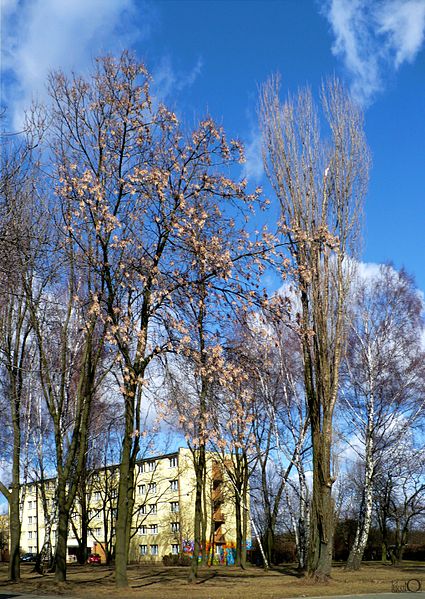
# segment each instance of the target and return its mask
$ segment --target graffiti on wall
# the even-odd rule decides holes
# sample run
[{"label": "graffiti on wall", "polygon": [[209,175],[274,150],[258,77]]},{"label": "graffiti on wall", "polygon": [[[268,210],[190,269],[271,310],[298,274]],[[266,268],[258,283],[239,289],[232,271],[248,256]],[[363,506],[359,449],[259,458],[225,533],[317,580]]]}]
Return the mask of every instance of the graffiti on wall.
[{"label": "graffiti on wall", "polygon": [[[226,565],[230,566],[235,564],[236,552],[236,548],[235,543],[228,543],[217,545],[213,545],[207,542],[206,547],[207,554],[210,555],[213,550],[214,552],[212,559],[212,563],[216,565]],[[194,547],[194,540],[184,539],[182,545],[183,553],[189,557],[193,557]],[[252,541],[247,539],[246,544],[247,551],[252,549]],[[199,556],[199,560],[201,560],[201,556]]]}]

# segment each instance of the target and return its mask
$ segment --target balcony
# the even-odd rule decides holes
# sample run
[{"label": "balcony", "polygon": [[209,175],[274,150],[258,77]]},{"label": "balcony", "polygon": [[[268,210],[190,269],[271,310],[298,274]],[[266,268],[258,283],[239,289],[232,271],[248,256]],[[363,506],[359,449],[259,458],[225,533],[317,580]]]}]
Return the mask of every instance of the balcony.
[{"label": "balcony", "polygon": [[222,482],[223,480],[223,471],[220,465],[216,464],[212,466],[212,478],[214,482]]},{"label": "balcony", "polygon": [[223,497],[222,490],[221,488],[217,488],[212,490],[212,498],[213,502],[223,502],[224,498]]},{"label": "balcony", "polygon": [[222,532],[218,531],[214,534],[214,543],[217,544],[224,544],[226,541],[225,536]]},{"label": "balcony", "polygon": [[223,512],[219,510],[216,510],[213,515],[213,520],[216,522],[224,522],[225,520]]}]

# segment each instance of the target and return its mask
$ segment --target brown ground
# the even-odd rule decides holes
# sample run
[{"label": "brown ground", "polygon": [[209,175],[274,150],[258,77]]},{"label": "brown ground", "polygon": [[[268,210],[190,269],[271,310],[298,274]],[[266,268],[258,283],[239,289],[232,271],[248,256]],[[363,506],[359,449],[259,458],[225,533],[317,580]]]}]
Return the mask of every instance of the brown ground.
[{"label": "brown ground", "polygon": [[343,595],[361,593],[391,592],[393,580],[406,581],[414,578],[420,580],[425,589],[425,563],[407,562],[397,567],[366,562],[358,573],[345,572],[343,565],[336,565],[333,570],[331,581],[325,585],[314,583],[299,576],[296,570],[289,566],[283,566],[267,573],[257,567],[250,567],[243,572],[233,567],[213,567],[200,569],[200,580],[194,585],[189,585],[186,581],[188,568],[152,566],[129,566],[130,589],[124,592],[115,590],[113,571],[105,566],[85,566],[69,565],[68,582],[63,588],[58,588],[51,574],[42,577],[31,572],[32,566],[26,564],[22,566],[22,581],[17,584],[7,583],[7,564],[0,564],[0,594],[6,591],[29,592],[40,594],[59,594],[87,599],[97,599],[103,597],[119,599],[279,599],[293,597],[309,597],[321,595]]}]

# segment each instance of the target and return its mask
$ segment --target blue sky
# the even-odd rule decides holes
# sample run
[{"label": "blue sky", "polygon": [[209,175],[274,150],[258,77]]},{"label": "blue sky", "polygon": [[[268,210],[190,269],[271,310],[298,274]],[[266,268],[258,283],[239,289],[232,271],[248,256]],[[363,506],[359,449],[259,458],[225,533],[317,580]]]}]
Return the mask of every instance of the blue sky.
[{"label": "blue sky", "polygon": [[362,259],[368,262],[393,261],[397,267],[403,266],[415,276],[419,287],[425,291],[424,211],[425,175],[425,0],[210,0],[2,0],[2,103],[8,107],[8,118],[13,127],[19,128],[24,108],[34,96],[43,99],[46,75],[51,68],[62,67],[66,70],[87,71],[95,55],[132,48],[153,73],[156,93],[173,106],[189,125],[208,112],[225,127],[229,134],[241,138],[246,143],[248,158],[245,173],[253,184],[264,184],[259,149],[259,138],[256,116],[258,86],[273,72],[280,71],[284,90],[294,91],[308,83],[316,92],[322,79],[335,73],[342,78],[365,110],[366,130],[373,160],[366,212]]}]

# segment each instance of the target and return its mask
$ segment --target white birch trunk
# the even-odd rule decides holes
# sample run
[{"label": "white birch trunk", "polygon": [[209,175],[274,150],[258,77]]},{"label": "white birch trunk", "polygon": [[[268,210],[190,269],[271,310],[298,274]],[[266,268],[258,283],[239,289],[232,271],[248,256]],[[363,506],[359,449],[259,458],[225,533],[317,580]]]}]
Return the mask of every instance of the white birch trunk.
[{"label": "white birch trunk", "polygon": [[370,347],[367,347],[367,358],[369,374],[369,388],[370,392],[367,405],[367,422],[365,444],[365,476],[357,528],[355,538],[347,562],[347,569],[358,570],[360,567],[369,534],[372,516],[374,473],[374,441],[373,437],[375,412],[373,382],[373,363]]}]

